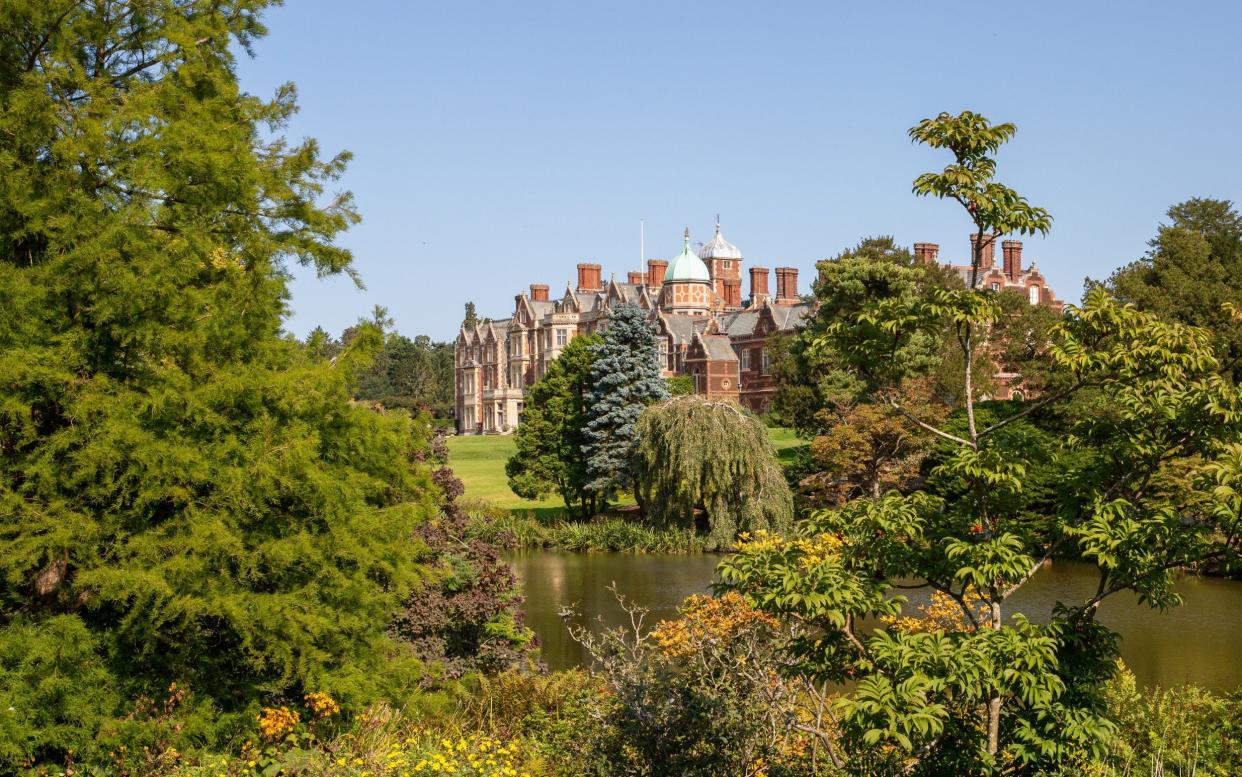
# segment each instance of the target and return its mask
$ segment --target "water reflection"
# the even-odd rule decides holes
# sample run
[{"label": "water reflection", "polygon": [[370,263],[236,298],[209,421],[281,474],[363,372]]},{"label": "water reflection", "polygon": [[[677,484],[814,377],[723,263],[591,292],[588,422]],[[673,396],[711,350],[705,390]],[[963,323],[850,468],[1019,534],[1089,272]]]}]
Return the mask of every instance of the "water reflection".
[{"label": "water reflection", "polygon": [[[562,606],[575,604],[588,621],[600,615],[608,625],[620,625],[623,615],[607,587],[613,580],[624,595],[651,609],[650,623],[675,616],[677,606],[688,594],[708,592],[719,555],[675,555],[585,554],[534,551],[514,554],[508,558],[525,587],[527,621],[540,637],[544,659],[553,670],[581,665],[588,659],[567,633],[557,614]],[[1242,664],[1237,651],[1242,642],[1242,583],[1189,577],[1177,585],[1187,604],[1163,613],[1138,604],[1133,594],[1120,593],[1103,602],[1099,619],[1122,635],[1121,654],[1143,684],[1169,685],[1190,682],[1216,689],[1233,689],[1242,684]],[[1047,615],[1056,601],[1079,602],[1096,590],[1093,566],[1059,561],[1040,573],[1011,600],[1016,608],[1036,618]]]}]

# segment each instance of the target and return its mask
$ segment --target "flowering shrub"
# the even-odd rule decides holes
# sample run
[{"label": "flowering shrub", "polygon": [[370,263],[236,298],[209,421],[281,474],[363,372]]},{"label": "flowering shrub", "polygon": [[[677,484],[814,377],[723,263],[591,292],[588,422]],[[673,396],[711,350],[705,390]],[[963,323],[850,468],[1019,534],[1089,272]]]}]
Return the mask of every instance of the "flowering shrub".
[{"label": "flowering shrub", "polygon": [[571,634],[588,650],[605,685],[592,716],[594,725],[582,728],[590,765],[608,775],[643,775],[766,777],[825,774],[832,765],[805,730],[805,725],[823,717],[830,701],[824,689],[807,682],[787,680],[778,648],[786,637],[775,619],[755,609],[739,594],[731,593],[721,597],[691,596],[682,604],[681,617],[645,630],[643,621],[648,612],[617,595],[633,626],[597,635],[571,624]]}]

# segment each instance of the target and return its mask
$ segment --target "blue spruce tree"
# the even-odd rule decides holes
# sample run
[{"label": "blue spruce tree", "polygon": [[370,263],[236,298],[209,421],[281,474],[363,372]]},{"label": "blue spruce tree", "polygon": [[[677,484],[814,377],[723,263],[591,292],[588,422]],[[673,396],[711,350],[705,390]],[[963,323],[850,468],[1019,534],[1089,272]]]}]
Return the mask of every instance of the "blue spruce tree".
[{"label": "blue spruce tree", "polygon": [[632,490],[634,486],[632,461],[637,441],[636,431],[638,418],[648,405],[668,397],[667,386],[661,375],[661,366],[656,334],[643,309],[633,304],[623,304],[612,309],[607,329],[600,344],[595,347],[595,357],[591,371],[591,388],[587,396],[587,412],[586,443],[583,447],[590,490],[606,500],[612,498],[618,490]]}]

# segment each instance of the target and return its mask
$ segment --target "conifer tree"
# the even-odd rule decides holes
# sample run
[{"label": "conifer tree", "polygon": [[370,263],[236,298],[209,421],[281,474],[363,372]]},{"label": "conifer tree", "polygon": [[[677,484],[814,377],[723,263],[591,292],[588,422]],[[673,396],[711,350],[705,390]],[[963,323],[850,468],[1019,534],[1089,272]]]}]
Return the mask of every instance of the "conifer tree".
[{"label": "conifer tree", "polygon": [[589,409],[584,452],[589,480],[588,489],[607,500],[618,491],[634,488],[633,459],[637,435],[636,425],[639,417],[648,405],[668,397],[668,388],[661,376],[660,356],[655,332],[644,311],[638,306],[628,303],[613,307],[603,339],[595,349],[595,358],[591,370],[591,389],[587,397]]},{"label": "conifer tree", "polygon": [[352,274],[350,254],[333,239],[357,219],[349,194],[324,197],[324,188],[342,172],[346,155],[323,159],[313,139],[294,146],[274,135],[296,108],[291,84],[266,101],[240,92],[233,56],[265,32],[259,18],[269,0],[155,1],[121,4],[50,0],[12,0],[0,8],[0,265],[0,615],[0,698],[14,700],[0,722],[0,771],[99,753],[111,737],[143,726],[141,715],[108,725],[137,697],[161,699],[174,681],[203,714],[180,735],[209,742],[212,728],[251,718],[259,704],[323,689],[347,704],[363,704],[416,682],[412,655],[384,634],[390,615],[421,577],[410,537],[435,509],[436,488],[422,462],[430,430],[403,414],[380,414],[349,402],[350,381],[380,336],[370,327],[331,365],[280,332],[288,298],[286,263],[294,260],[323,274]]},{"label": "conifer tree", "polygon": [[595,347],[601,342],[598,336],[581,336],[574,338],[548,366],[547,371],[531,388],[520,424],[514,436],[516,451],[506,464],[509,485],[513,492],[522,498],[541,499],[552,493],[559,493],[568,508],[584,519],[590,517],[597,509],[597,495],[587,490],[586,463],[582,454],[586,421],[586,396],[591,384],[591,373]]}]

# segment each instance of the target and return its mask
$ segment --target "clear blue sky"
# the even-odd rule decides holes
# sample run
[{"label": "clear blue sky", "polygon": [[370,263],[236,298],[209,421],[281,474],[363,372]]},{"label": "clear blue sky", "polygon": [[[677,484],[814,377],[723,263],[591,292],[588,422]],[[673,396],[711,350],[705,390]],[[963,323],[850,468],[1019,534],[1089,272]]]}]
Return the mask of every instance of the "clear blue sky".
[{"label": "clear blue sky", "polygon": [[402,333],[452,338],[467,300],[476,301],[480,315],[507,316],[515,294],[532,282],[550,283],[558,295],[581,260],[602,262],[605,277],[638,268],[640,219],[645,219],[647,256],[669,257],[678,251],[682,227],[706,241],[716,212],[749,264],[798,266],[805,292],[814,263],[870,235],[892,234],[902,243],[938,241],[943,259],[964,259],[969,225],[954,204],[912,197],[909,183],[919,173],[945,164],[941,153],[911,145],[904,131],[923,116],[968,108],[1018,125],[1018,136],[1001,154],[998,177],[1055,215],[1050,236],[1027,240],[1027,249],[1063,299],[1078,301],[1084,276],[1099,277],[1141,255],[1169,205],[1195,195],[1242,200],[1242,2],[904,2],[848,3],[431,2],[295,0],[267,15],[270,34],[239,67],[245,90],[265,96],[286,80],[298,84],[302,109],[287,134],[318,137],[326,152],[348,149],[356,155],[341,185],[355,193],[364,221],[345,236],[367,289],[297,271],[288,329],[301,336],[318,324],[336,333],[379,304],[388,307]]}]

